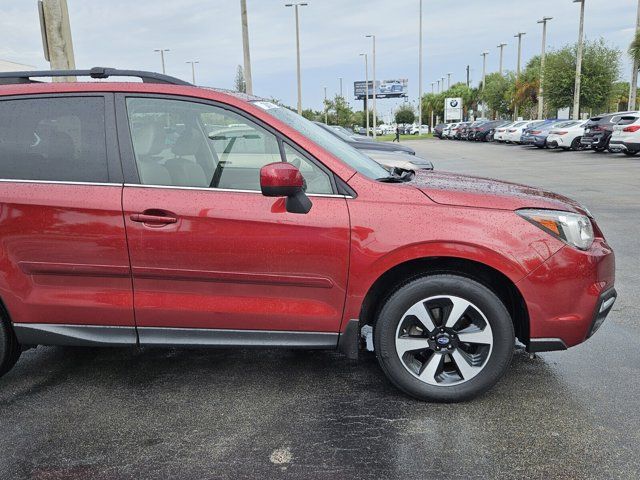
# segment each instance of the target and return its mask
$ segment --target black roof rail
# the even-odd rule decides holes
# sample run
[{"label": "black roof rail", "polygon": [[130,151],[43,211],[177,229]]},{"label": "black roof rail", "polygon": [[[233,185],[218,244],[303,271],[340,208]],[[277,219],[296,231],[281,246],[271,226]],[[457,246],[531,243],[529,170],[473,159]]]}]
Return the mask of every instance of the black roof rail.
[{"label": "black roof rail", "polygon": [[78,77],[90,77],[96,79],[104,79],[112,77],[134,77],[139,78],[145,83],[167,84],[189,86],[193,84],[177,78],[162,74],[151,72],[132,70],[121,70],[113,68],[95,67],[89,70],[54,70],[32,71],[10,72],[0,72],[0,85],[7,84],[38,83],[34,78],[73,76]]}]

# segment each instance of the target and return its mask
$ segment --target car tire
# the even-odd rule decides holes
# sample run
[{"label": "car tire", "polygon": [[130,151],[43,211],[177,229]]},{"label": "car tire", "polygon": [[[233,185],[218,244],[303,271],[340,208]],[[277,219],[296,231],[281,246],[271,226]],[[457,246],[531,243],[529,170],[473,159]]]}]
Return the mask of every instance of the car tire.
[{"label": "car tire", "polygon": [[634,156],[640,152],[637,150],[623,150],[623,153],[628,156]]},{"label": "car tire", "polygon": [[485,392],[500,380],[509,365],[513,354],[515,339],[513,323],[505,305],[490,289],[472,279],[452,274],[435,274],[411,279],[394,290],[387,298],[378,312],[374,326],[374,341],[376,356],[383,371],[394,385],[409,395],[421,400],[433,402],[457,402],[469,400]]},{"label": "car tire", "polygon": [[578,136],[580,137],[576,137],[572,142],[570,148],[571,150],[576,151],[584,150],[584,148],[581,143],[582,137]]},{"label": "car tire", "polygon": [[22,352],[22,348],[18,343],[9,321],[0,309],[0,377],[7,373],[12,369],[18,360]]}]

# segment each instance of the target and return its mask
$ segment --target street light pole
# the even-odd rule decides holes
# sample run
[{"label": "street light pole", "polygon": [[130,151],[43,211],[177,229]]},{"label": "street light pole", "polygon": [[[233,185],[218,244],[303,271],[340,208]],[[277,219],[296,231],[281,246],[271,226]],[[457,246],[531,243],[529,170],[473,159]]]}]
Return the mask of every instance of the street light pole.
[{"label": "street light pole", "polygon": [[241,12],[242,34],[243,45],[244,67],[245,89],[246,93],[253,96],[251,65],[248,28],[248,20],[246,0],[240,0]]},{"label": "street light pole", "polygon": [[437,80],[437,89],[438,93],[441,93],[440,80]]},{"label": "street light pole", "polygon": [[[488,51],[484,51],[481,55],[483,58],[483,64],[482,85],[482,92],[484,93],[485,89],[486,77],[486,58],[489,53]],[[486,107],[485,100],[483,97],[482,102],[482,117],[485,118],[485,109]]]},{"label": "street light pole", "polygon": [[508,45],[506,43],[502,43],[497,46],[498,47],[500,51],[499,60],[499,72],[502,77],[503,71],[503,59],[504,47]]},{"label": "street light pole", "polygon": [[580,11],[579,32],[577,52],[576,67],[573,110],[573,117],[576,121],[580,119],[580,101],[581,79],[583,48],[584,26],[585,0],[573,0],[574,3],[580,3]]},{"label": "street light pole", "polygon": [[376,35],[370,34],[372,35],[366,35],[366,38],[372,38],[373,46],[373,64],[372,68],[373,84],[373,136],[375,140],[377,133],[377,111],[376,100],[377,96],[376,73]]},{"label": "street light pole", "polygon": [[[516,81],[516,89],[518,84],[520,74],[521,66],[522,39],[526,32],[520,32],[513,37],[518,39],[518,49],[517,60]],[[518,105],[515,101],[514,115],[514,119],[518,119]]]},{"label": "street light pole", "polygon": [[436,82],[431,82],[432,92],[432,94],[435,94],[435,86]]},{"label": "street light pole", "polygon": [[192,81],[193,85],[197,85],[196,84],[195,65],[201,63],[198,61],[188,61],[185,63],[190,64],[191,64],[192,76]]},{"label": "street light pole", "polygon": [[445,90],[445,78],[443,75],[441,78],[441,82],[442,92],[446,91]]},{"label": "street light pole", "polygon": [[418,136],[421,136],[422,131],[421,127],[422,125],[423,111],[422,107],[423,85],[423,0],[420,0],[419,3],[419,84],[418,107],[419,116],[418,131]]},{"label": "street light pole", "polygon": [[155,49],[154,52],[158,52],[160,53],[161,61],[162,73],[165,74],[166,74],[165,63],[165,55],[164,57],[165,52],[169,52],[171,50],[169,49]]},{"label": "street light pole", "polygon": [[324,86],[324,105],[325,121],[325,125],[329,124],[328,123],[328,113],[327,94],[327,88],[328,87]]},{"label": "street light pole", "polygon": [[299,17],[299,7],[306,6],[309,4],[307,3],[290,3],[285,5],[285,7],[294,7],[295,13],[296,35],[296,42],[297,74],[297,106],[298,114],[302,114],[302,96],[301,77],[300,54],[300,40]]},{"label": "street light pole", "polygon": [[543,85],[544,79],[544,71],[545,67],[546,47],[547,22],[553,19],[553,17],[544,17],[536,23],[543,24],[541,56],[540,81],[538,99],[538,119],[542,119],[544,114],[544,97],[543,99],[544,91]]},{"label": "street light pole", "polygon": [[448,84],[447,82],[448,88],[449,90],[451,87],[451,78],[452,72],[448,72],[450,73],[447,73],[448,79]]},{"label": "street light pole", "polygon": [[[630,91],[628,107],[629,111],[635,110],[636,106],[637,91],[638,75],[638,71],[640,67],[637,58],[633,63],[633,69],[632,73]],[[640,28],[640,0],[638,2],[636,29],[636,35]]]},{"label": "street light pole", "polygon": [[360,56],[363,56],[365,61],[365,98],[364,102],[365,106],[366,124],[366,136],[369,137],[369,101],[368,103],[369,95],[369,91],[368,68],[368,53],[361,53]]},{"label": "street light pole", "polygon": [[343,77],[339,77],[340,93],[340,97],[344,98],[343,95]]}]

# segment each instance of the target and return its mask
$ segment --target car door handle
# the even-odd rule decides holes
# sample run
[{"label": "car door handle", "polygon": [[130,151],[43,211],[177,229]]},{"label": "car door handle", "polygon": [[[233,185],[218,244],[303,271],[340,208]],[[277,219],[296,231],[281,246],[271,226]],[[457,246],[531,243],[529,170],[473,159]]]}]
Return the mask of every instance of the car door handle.
[{"label": "car door handle", "polygon": [[167,215],[157,215],[141,213],[130,214],[130,219],[135,222],[150,224],[162,225],[173,224],[177,223],[177,218],[173,216]]}]

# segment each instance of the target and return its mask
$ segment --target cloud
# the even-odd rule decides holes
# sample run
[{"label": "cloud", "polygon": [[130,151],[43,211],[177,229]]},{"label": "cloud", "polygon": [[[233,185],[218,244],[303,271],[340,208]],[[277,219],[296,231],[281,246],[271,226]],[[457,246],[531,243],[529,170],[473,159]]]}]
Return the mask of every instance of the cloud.
[{"label": "cloud", "polygon": [[[170,48],[167,58],[167,73],[190,80],[189,60],[198,60],[198,83],[231,88],[237,65],[242,63],[242,53],[239,0],[68,0],[77,66],[84,67],[99,65],[139,69],[160,70],[160,63],[155,48]],[[359,53],[371,51],[371,41],[363,36],[373,32],[377,37],[377,78],[407,77],[410,81],[410,95],[417,97],[418,57],[418,0],[308,0],[309,6],[300,9],[304,104],[320,108],[325,84],[333,94],[338,88],[338,77],[343,77],[346,92],[351,93],[353,81],[364,78],[364,65]],[[519,0],[493,0],[489,2],[459,0],[455,2],[424,1],[424,72],[425,90],[430,90],[430,83],[453,71],[453,81],[464,80],[466,64],[471,66],[472,80],[477,81],[481,73],[481,51],[489,50],[488,69],[496,71],[498,63],[497,44],[503,41],[509,43],[505,50],[505,68],[515,68],[515,34],[519,29],[527,32],[523,44],[524,61],[540,51],[541,29],[536,20],[544,14],[555,17],[549,24],[548,41],[550,48],[574,42],[577,36],[578,6],[569,1],[541,0],[534,2]],[[247,0],[255,92],[261,95],[278,98],[291,105],[295,104],[295,29],[293,9],[284,7],[284,0]],[[0,58],[47,68],[42,53],[36,1],[4,0],[0,20]],[[589,0],[587,4],[585,30],[588,38],[604,38],[624,52],[633,35],[637,0]],[[393,102],[378,102],[383,112],[394,106]],[[625,57],[625,78],[630,67]]]}]

